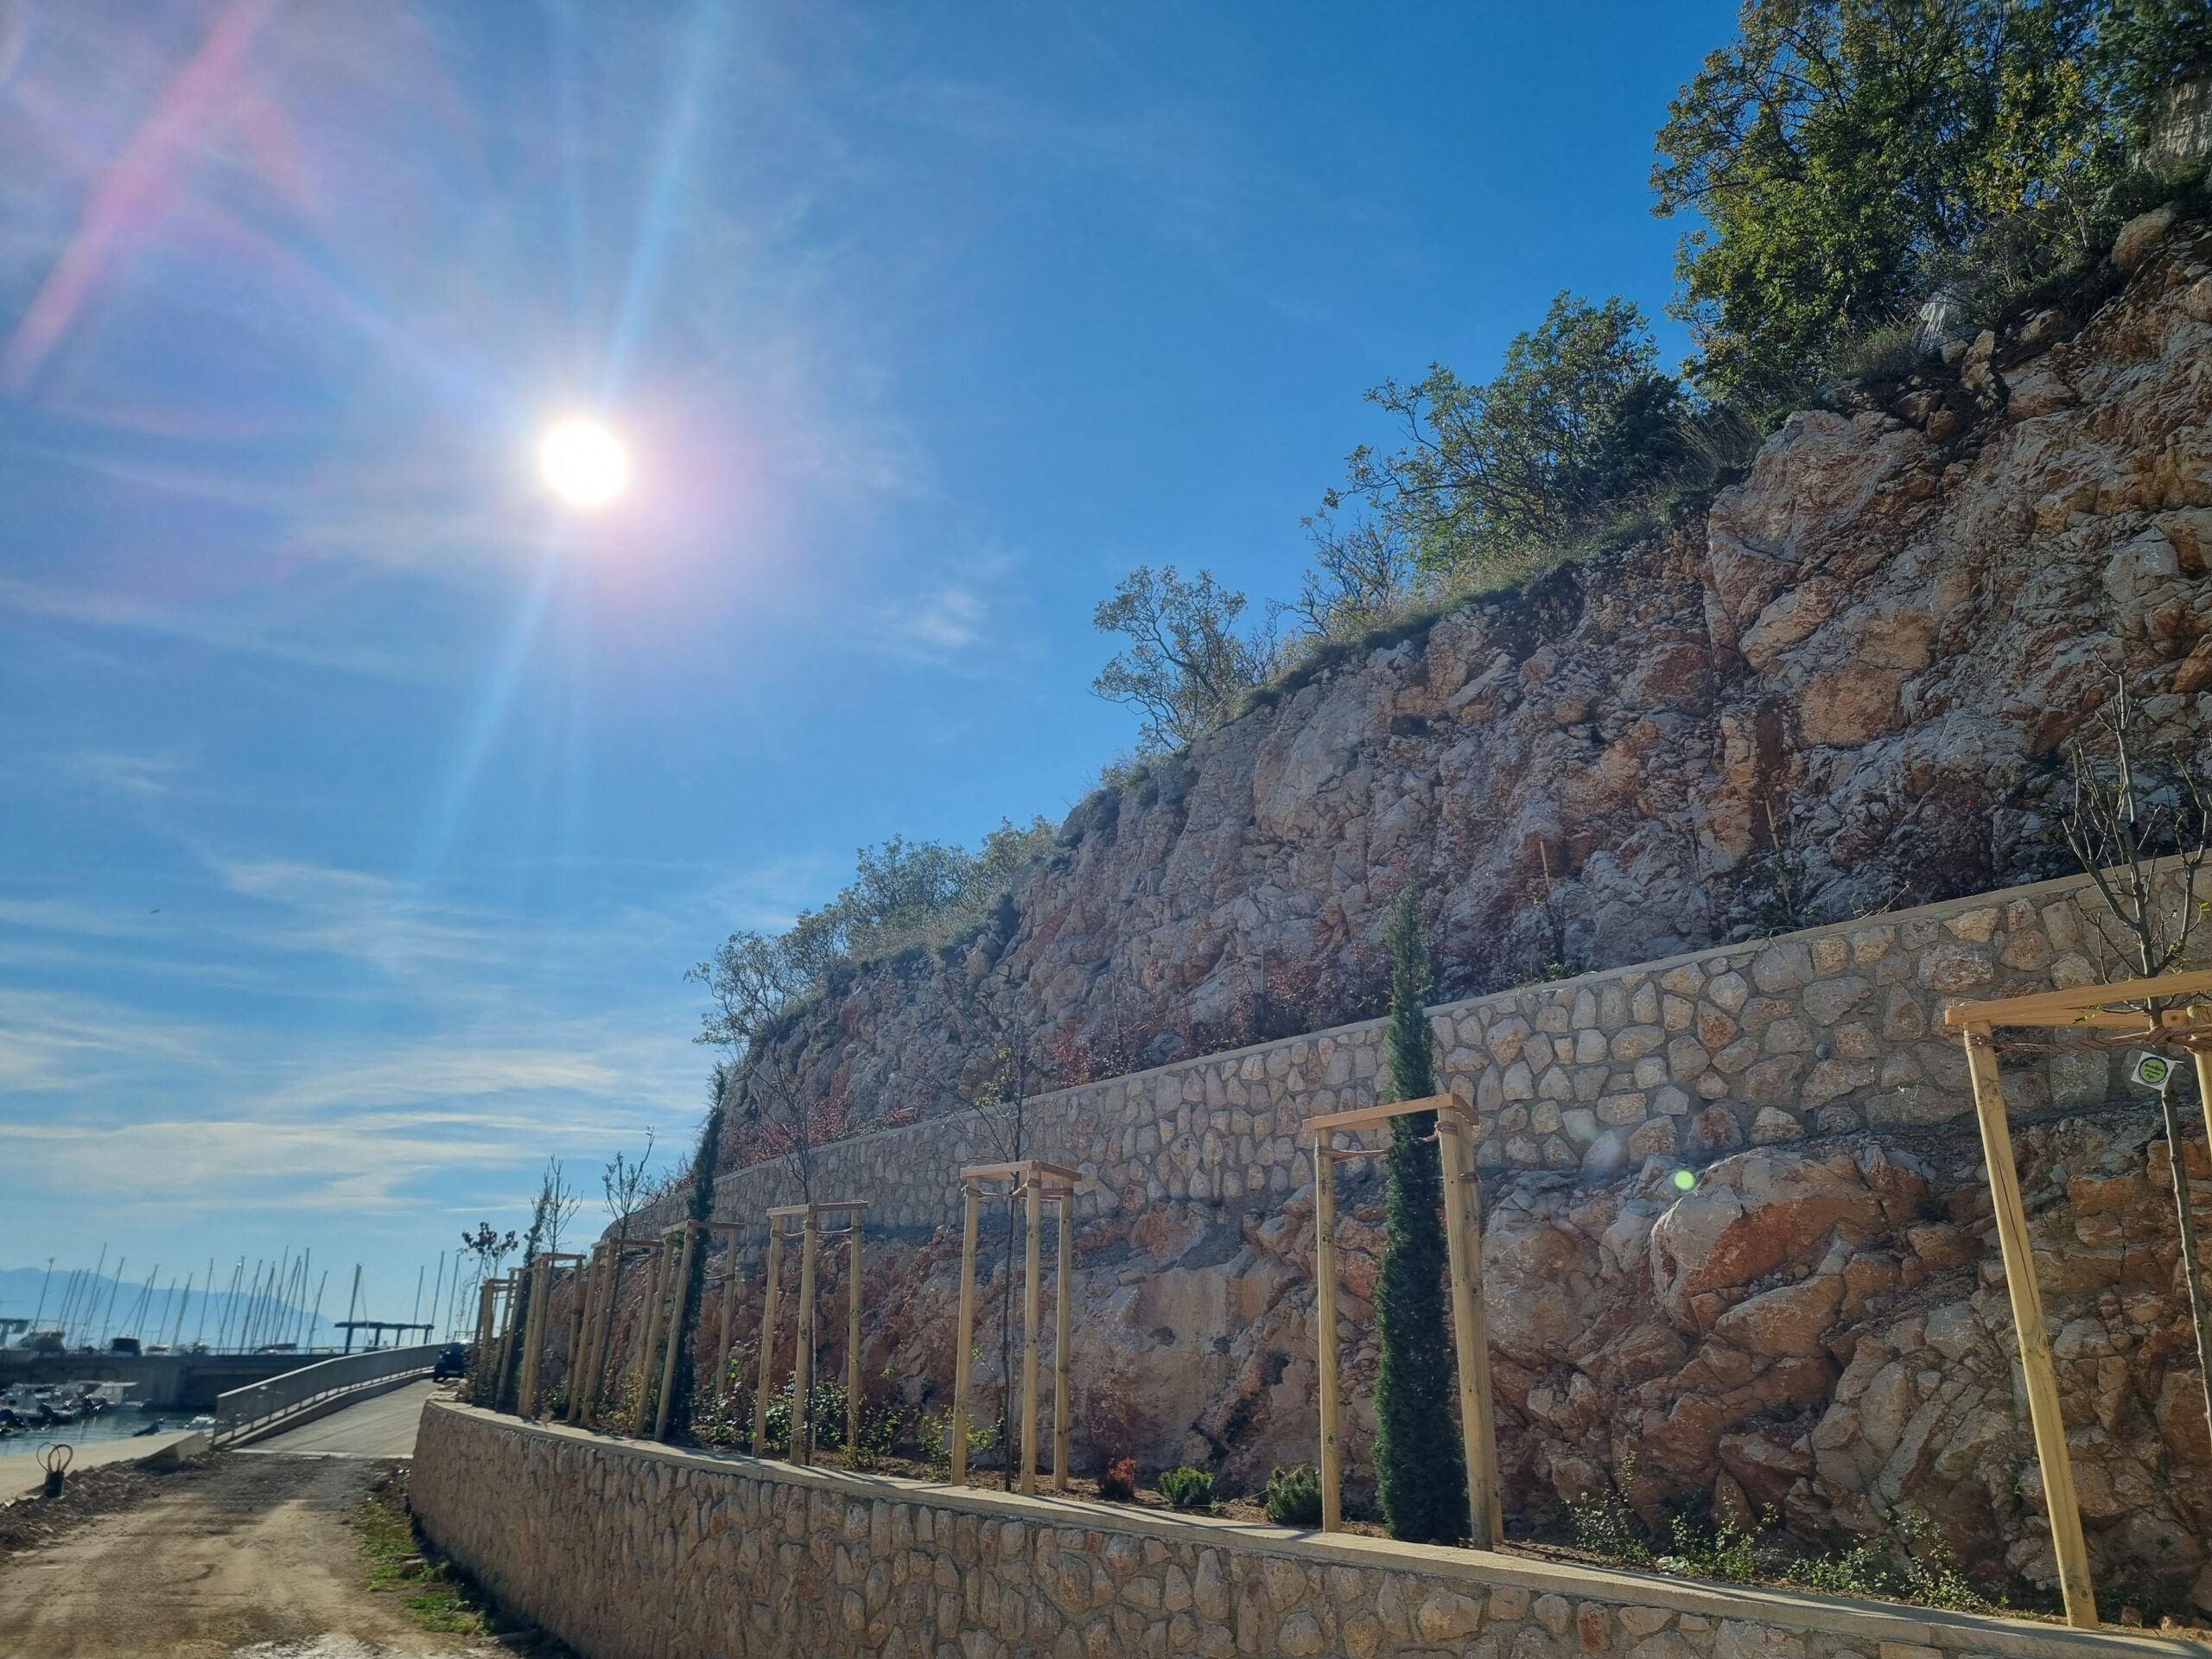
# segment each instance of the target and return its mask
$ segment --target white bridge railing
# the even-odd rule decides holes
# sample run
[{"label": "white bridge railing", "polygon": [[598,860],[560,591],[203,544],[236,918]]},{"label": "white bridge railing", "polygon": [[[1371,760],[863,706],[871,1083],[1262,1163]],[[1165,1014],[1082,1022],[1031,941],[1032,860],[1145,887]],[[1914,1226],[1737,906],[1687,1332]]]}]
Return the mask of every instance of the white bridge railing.
[{"label": "white bridge railing", "polygon": [[270,1430],[337,1399],[395,1379],[429,1372],[445,1344],[433,1344],[364,1351],[321,1361],[258,1382],[222,1393],[217,1399],[214,1444],[232,1443]]}]

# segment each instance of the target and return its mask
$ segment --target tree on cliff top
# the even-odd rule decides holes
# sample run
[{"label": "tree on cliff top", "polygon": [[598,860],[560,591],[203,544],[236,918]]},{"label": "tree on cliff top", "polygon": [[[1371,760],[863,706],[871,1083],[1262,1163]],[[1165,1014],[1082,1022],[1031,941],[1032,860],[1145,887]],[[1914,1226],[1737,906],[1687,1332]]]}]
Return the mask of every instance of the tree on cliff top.
[{"label": "tree on cliff top", "polygon": [[2094,204],[2117,168],[2120,137],[2086,59],[2111,0],[1748,0],[1735,42],[1713,53],[1670,105],[1652,175],[1659,214],[1694,213],[1700,222],[1679,245],[1676,315],[1690,324],[1700,354],[1694,375],[1705,392],[1752,410],[1780,411],[1802,401],[1837,347],[1859,331],[1901,319],[1942,283],[2014,289],[2086,252],[2101,233]]},{"label": "tree on cliff top", "polygon": [[[1658,371],[1656,346],[1639,308],[1616,296],[1597,306],[1564,291],[1554,297],[1541,324],[1510,340],[1498,375],[1485,383],[1465,382],[1440,364],[1411,384],[1388,379],[1365,395],[1399,423],[1404,445],[1389,453],[1363,444],[1348,457],[1346,485],[1325,495],[1322,512],[1306,522],[1325,575],[1355,609],[1369,609],[1401,569],[1459,578],[1505,569],[1534,544],[1556,545],[1586,531],[1599,518],[1653,483],[1681,459],[1683,406],[1676,382]],[[1339,529],[1334,516],[1355,497],[1364,510],[1348,529]],[[1310,589],[1297,609],[1313,621],[1317,601]]]},{"label": "tree on cliff top", "polygon": [[[1380,1343],[1376,1446],[1379,1493],[1390,1536],[1408,1541],[1453,1542],[1467,1537],[1470,1527],[1464,1449],[1452,1417],[1453,1365],[1446,1313],[1446,1243],[1441,1218],[1442,1179],[1433,1111],[1392,1118],[1389,1128],[1384,1255],[1375,1299]],[[1419,1099],[1435,1094],[1433,1039],[1424,1003],[1430,976],[1417,890],[1409,887],[1397,899],[1388,927],[1393,985],[1388,1028],[1388,1100]]]},{"label": "tree on cliff top", "polygon": [[1130,642],[1099,673],[1092,689],[1102,698],[1137,707],[1145,715],[1139,747],[1148,753],[1173,752],[1231,717],[1243,693],[1270,672],[1275,653],[1268,636],[1240,634],[1236,626],[1248,603],[1243,594],[1223,588],[1206,570],[1187,582],[1171,565],[1157,570],[1141,565],[1095,610],[1094,625],[1103,632],[1121,634]]}]

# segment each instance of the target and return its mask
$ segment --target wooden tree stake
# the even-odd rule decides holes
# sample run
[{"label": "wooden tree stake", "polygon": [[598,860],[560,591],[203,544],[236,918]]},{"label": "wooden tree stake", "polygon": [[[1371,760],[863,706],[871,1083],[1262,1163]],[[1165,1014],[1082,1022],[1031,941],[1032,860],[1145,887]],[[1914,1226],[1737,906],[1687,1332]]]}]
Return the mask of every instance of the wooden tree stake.
[{"label": "wooden tree stake", "polygon": [[600,1283],[607,1247],[604,1240],[596,1244],[579,1277],[575,1328],[572,1332],[568,1375],[570,1400],[563,1421],[572,1426],[581,1421],[586,1396],[587,1358],[594,1332]]},{"label": "wooden tree stake", "polygon": [[686,1223],[683,1230],[683,1244],[672,1288],[672,1307],[658,1390],[653,1439],[665,1442],[671,1420],[678,1364],[683,1357],[684,1319],[688,1311],[691,1271],[695,1262],[701,1230],[696,1223]]},{"label": "wooden tree stake", "polygon": [[1068,1491],[1071,1454],[1071,1306],[1072,1236],[1070,1195],[1063,1193],[1057,1199],[1058,1224],[1055,1290],[1054,1417],[1052,1488],[1057,1493]]},{"label": "wooden tree stake", "polygon": [[632,1437],[642,1436],[656,1395],[654,1363],[658,1354],[671,1268],[677,1253],[668,1248],[670,1236],[664,1235],[650,1286],[650,1294],[639,1342],[638,1359],[638,1391],[632,1412],[629,1432]]},{"label": "wooden tree stake", "polygon": [[1471,1128],[1463,1119],[1440,1114],[1437,1121],[1442,1174],[1459,1402],[1470,1502],[1471,1541],[1476,1548],[1493,1549],[1503,1537],[1502,1502],[1498,1489],[1495,1426],[1492,1414],[1486,1314],[1482,1290],[1478,1192],[1473,1168]]},{"label": "wooden tree stake", "polygon": [[1319,1469],[1325,1532],[1341,1530],[1341,1451],[1339,1440],[1337,1319],[1336,1218],[1332,1154],[1326,1133],[1318,1133],[1314,1143],[1315,1177],[1317,1370],[1320,1425]]},{"label": "wooden tree stake", "polygon": [[861,1355],[862,1332],[862,1264],[863,1231],[861,1212],[855,1212],[849,1221],[848,1274],[848,1325],[846,1447],[849,1459],[858,1453],[862,1418],[863,1385]]},{"label": "wooden tree stake", "polygon": [[803,1220],[791,1421],[791,1460],[803,1466],[810,1465],[814,1429],[811,1408],[815,1327],[816,1279],[819,1236],[817,1220],[810,1207]]},{"label": "wooden tree stake", "polygon": [[[1034,1494],[1038,1461],[1038,1375],[1042,1321],[1041,1219],[1043,1204],[1049,1198],[1060,1207],[1064,1228],[1080,1174],[1074,1170],[1033,1159],[1008,1163],[969,1166],[961,1172],[964,1198],[963,1268],[955,1386],[952,1479],[963,1480],[966,1470],[966,1431],[971,1373],[969,1350],[973,1341],[976,1262],[980,1207],[986,1183],[1008,1183],[1008,1198],[1026,1196],[1026,1281],[1023,1312],[1023,1376],[1020,1426],[1022,1493]],[[1061,1342],[1055,1360],[1056,1450],[1066,1436],[1068,1345],[1065,1299],[1060,1312]],[[1055,1466],[1055,1490],[1065,1490],[1065,1453],[1058,1453]],[[1071,1264],[1070,1243],[1064,1236],[1059,1252],[1064,1276]]]},{"label": "wooden tree stake", "polygon": [[734,1313],[738,1294],[737,1242],[734,1236],[728,1243],[728,1261],[721,1288],[720,1324],[715,1373],[715,1397],[718,1402],[728,1393],[730,1357],[734,1335]]},{"label": "wooden tree stake", "polygon": [[758,1383],[754,1398],[752,1427],[752,1448],[754,1457],[766,1457],[766,1415],[773,1375],[773,1361],[779,1313],[779,1271],[782,1250],[781,1222],[772,1217],[769,1224]]},{"label": "wooden tree stake", "polygon": [[2052,1545],[2069,1624],[2094,1629],[2098,1621],[2063,1414],[2034,1269],[2032,1255],[1990,1025],[1977,1020],[1965,1027],[1964,1040],[2024,1381],[2050,1527]]},{"label": "wooden tree stake", "polygon": [[1376,1128],[1399,1116],[1426,1111],[1434,1112],[1440,1160],[1457,1382],[1469,1495],[1471,1536],[1478,1548],[1494,1548],[1503,1536],[1485,1313],[1482,1293],[1478,1194],[1474,1181],[1472,1125],[1465,1108],[1448,1094],[1410,1101],[1390,1102],[1307,1119],[1306,1126],[1314,1134],[1317,1360],[1324,1532],[1341,1529],[1341,1452],[1337,1342],[1336,1211],[1333,1167],[1339,1160],[1382,1155],[1364,1148],[1335,1149],[1330,1142],[1338,1131]]},{"label": "wooden tree stake", "polygon": [[571,1399],[570,1409],[563,1414],[564,1420],[573,1421],[574,1402],[579,1384],[586,1307],[593,1280],[593,1269],[596,1258],[595,1255],[582,1259],[573,1275],[573,1299],[567,1334],[564,1376]]},{"label": "wooden tree stake", "polygon": [[1019,1490],[1025,1495],[1034,1495],[1038,1460],[1038,1359],[1041,1320],[1041,1185],[1033,1178],[1026,1183],[1026,1219],[1023,1375],[1021,1413],[1021,1472]]},{"label": "wooden tree stake", "polygon": [[950,1481],[956,1485],[964,1483],[967,1470],[968,1432],[975,1306],[976,1275],[981,1192],[975,1181],[963,1182],[963,1219],[962,1264],[958,1302],[954,1396],[950,1432]]},{"label": "wooden tree stake", "polygon": [[515,1357],[515,1337],[518,1322],[519,1280],[522,1276],[519,1273],[503,1282],[503,1294],[496,1340],[499,1357],[496,1375],[493,1403],[495,1408],[504,1399]]}]

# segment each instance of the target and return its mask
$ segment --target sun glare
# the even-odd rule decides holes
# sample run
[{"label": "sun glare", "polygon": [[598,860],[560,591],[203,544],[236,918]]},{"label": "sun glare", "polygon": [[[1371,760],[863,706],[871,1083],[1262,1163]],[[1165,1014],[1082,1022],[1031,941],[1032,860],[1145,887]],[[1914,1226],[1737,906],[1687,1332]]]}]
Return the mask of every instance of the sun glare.
[{"label": "sun glare", "polygon": [[621,442],[608,428],[595,421],[580,418],[564,421],[548,430],[539,448],[540,473],[547,486],[565,503],[577,507],[597,507],[611,502],[623,493],[630,479],[629,456]]}]

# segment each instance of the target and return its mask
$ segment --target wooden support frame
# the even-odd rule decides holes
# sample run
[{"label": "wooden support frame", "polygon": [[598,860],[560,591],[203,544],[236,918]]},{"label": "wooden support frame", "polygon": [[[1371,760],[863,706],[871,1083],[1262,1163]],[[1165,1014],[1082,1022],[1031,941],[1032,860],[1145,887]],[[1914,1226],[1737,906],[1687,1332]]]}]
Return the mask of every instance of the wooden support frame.
[{"label": "wooden support frame", "polygon": [[622,1266],[632,1253],[655,1256],[661,1248],[658,1240],[627,1236],[619,1244],[601,1240],[603,1281],[598,1290],[592,1333],[588,1337],[583,1399],[580,1405],[572,1399],[570,1422],[581,1422],[593,1411],[604,1391],[607,1365],[611,1358],[614,1323],[619,1312],[619,1294]]},{"label": "wooden support frame", "polygon": [[727,1389],[731,1351],[734,1338],[734,1313],[741,1278],[736,1263],[736,1243],[733,1237],[729,1252],[731,1259],[721,1280],[721,1313],[714,1374],[716,1398],[720,1398]]},{"label": "wooden support frame", "polygon": [[575,1405],[582,1373],[583,1343],[587,1307],[594,1287],[594,1270],[600,1254],[596,1246],[592,1252],[577,1257],[575,1292],[567,1332],[565,1379],[571,1402],[569,1408],[563,1413],[564,1421],[574,1421]]},{"label": "wooden support frame", "polygon": [[2212,1135],[2212,1058],[2189,1034],[2212,1020],[2212,1011],[2200,1006],[2165,1009],[2155,1021],[2147,1011],[2113,1009],[2113,1003],[2162,1001],[2212,995],[2212,971],[2197,971],[1988,1001],[1954,1003],[1944,1010],[1943,1025],[1961,1035],[1965,1049],[1997,1227],[2067,1622],[2076,1628],[2095,1629],[2099,1623],[2065,1427],[2012,1144],[1994,1034],[1996,1028],[2096,1027],[2123,1040],[2131,1033],[2145,1041],[2181,1040],[2190,1047],[2206,1110],[2208,1135]]},{"label": "wooden support frame", "polygon": [[572,1339],[569,1375],[569,1404],[563,1421],[571,1425],[581,1423],[588,1403],[591,1381],[590,1355],[596,1336],[598,1308],[612,1244],[603,1239],[594,1243],[584,1269],[576,1312],[576,1323]]},{"label": "wooden support frame", "polygon": [[657,1391],[652,1363],[658,1351],[671,1284],[671,1271],[678,1252],[671,1247],[681,1229],[671,1228],[662,1235],[639,1340],[639,1386],[628,1429],[632,1437],[642,1436]]},{"label": "wooden support frame", "polygon": [[677,1262],[671,1287],[671,1307],[666,1335],[654,1418],[653,1439],[665,1442],[670,1425],[677,1369],[682,1357],[683,1321],[687,1312],[691,1271],[698,1251],[700,1224],[688,1221],[681,1230],[682,1249],[674,1254]]},{"label": "wooden support frame", "polygon": [[1434,1113],[1443,1179],[1443,1203],[1461,1431],[1468,1485],[1471,1541],[1476,1548],[1494,1549],[1503,1537],[1481,1258],[1480,1209],[1472,1115],[1451,1095],[1440,1095],[1309,1117],[1302,1126],[1312,1132],[1316,1183],[1315,1246],[1318,1389],[1320,1418],[1319,1451],[1324,1532],[1340,1530],[1342,1464],[1337,1341],[1337,1283],[1334,1166],[1339,1162],[1382,1155],[1382,1148],[1333,1147],[1336,1134],[1385,1127],[1393,1119],[1426,1111]]},{"label": "wooden support frame", "polygon": [[[768,1210],[769,1255],[762,1325],[760,1382],[753,1414],[754,1455],[762,1455],[769,1387],[773,1376],[773,1351],[777,1336],[778,1281],[781,1249],[793,1219],[799,1223],[800,1258],[796,1318],[792,1409],[788,1451],[791,1462],[810,1466],[816,1429],[811,1415],[817,1274],[821,1242],[842,1237],[849,1239],[847,1394],[847,1450],[857,1442],[862,1389],[861,1356],[862,1238],[868,1201],[840,1200],[775,1206]],[[823,1217],[846,1217],[844,1226],[823,1229]]]},{"label": "wooden support frame", "polygon": [[751,1427],[751,1445],[753,1456],[765,1457],[766,1419],[773,1373],[773,1352],[779,1312],[779,1275],[783,1235],[781,1227],[772,1220],[769,1223],[764,1290],[764,1309],[760,1338],[760,1364]]},{"label": "wooden support frame", "polygon": [[529,1418],[537,1415],[543,1367],[543,1347],[554,1274],[562,1264],[583,1261],[582,1256],[569,1252],[543,1252],[526,1266],[531,1291],[526,1304],[518,1385],[518,1414]]},{"label": "wooden support frame", "polygon": [[479,1286],[479,1306],[471,1381],[471,1403],[482,1405],[494,1403],[499,1394],[497,1365],[493,1371],[493,1388],[490,1401],[478,1398],[475,1390],[484,1379],[484,1368],[492,1363],[492,1357],[499,1326],[499,1311],[501,1296],[510,1291],[511,1281],[503,1275],[484,1279]]},{"label": "wooden support frame", "polygon": [[[670,1430],[677,1368],[683,1357],[682,1332],[690,1307],[690,1283],[702,1237],[716,1233],[734,1236],[743,1230],[741,1223],[688,1219],[666,1231],[660,1244],[662,1265],[658,1296],[649,1322],[641,1365],[640,1419],[648,1394],[654,1402],[652,1438],[665,1442]],[[658,1311],[664,1303],[668,1307],[664,1326],[658,1321]]]},{"label": "wooden support frame", "polygon": [[503,1278],[501,1306],[495,1339],[499,1354],[492,1404],[495,1407],[505,1397],[508,1381],[516,1360],[516,1333],[522,1287],[526,1275],[519,1272]]},{"label": "wooden support frame", "polygon": [[1048,1201],[1057,1205],[1059,1228],[1053,1386],[1054,1417],[1052,1489],[1058,1493],[1068,1491],[1071,1385],[1071,1305],[1072,1205],[1081,1173],[1035,1159],[1014,1162],[970,1166],[961,1171],[964,1202],[963,1254],[953,1411],[950,1479],[957,1484],[965,1479],[975,1302],[975,1282],[980,1205],[988,1186],[1003,1186],[1005,1197],[1020,1193],[1026,1200],[1023,1380],[1020,1430],[1021,1451],[1020,1492],[1033,1496],[1038,1466],[1038,1360],[1042,1319],[1041,1229],[1043,1207]]}]

